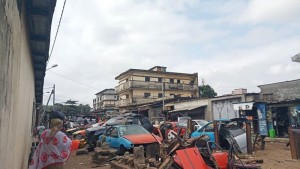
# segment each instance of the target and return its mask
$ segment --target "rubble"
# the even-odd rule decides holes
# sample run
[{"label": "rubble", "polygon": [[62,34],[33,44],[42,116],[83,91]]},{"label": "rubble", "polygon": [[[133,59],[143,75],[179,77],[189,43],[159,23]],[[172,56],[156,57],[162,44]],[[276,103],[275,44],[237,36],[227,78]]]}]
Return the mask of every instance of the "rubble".
[{"label": "rubble", "polygon": [[108,143],[104,143],[99,147],[95,148],[95,153],[93,157],[93,161],[98,164],[102,164],[107,162],[111,160],[112,158],[116,157],[117,153],[117,150],[112,148],[110,148]]},{"label": "rubble", "polygon": [[227,166],[230,166],[234,168],[242,168],[249,167],[255,169],[261,168],[257,163],[262,163],[264,159],[257,159],[250,155],[238,155],[232,147],[229,151],[225,151],[214,143],[216,147],[212,149],[209,145],[208,139],[210,138],[206,135],[203,135],[197,138],[183,139],[175,133],[174,135],[174,139],[170,141],[166,140],[158,146],[149,144],[150,145],[134,147],[132,153],[127,152],[122,156],[117,156],[117,150],[110,148],[108,143],[102,142],[100,147],[96,147],[93,159],[95,163],[100,164],[110,162],[111,168],[114,169],[144,169],[148,168],[153,169],[158,169],[181,168],[192,166],[195,164],[196,168],[202,167],[213,168],[223,168]]},{"label": "rubble", "polygon": [[76,151],[76,155],[83,155],[88,154],[88,150],[86,149],[79,149]]}]

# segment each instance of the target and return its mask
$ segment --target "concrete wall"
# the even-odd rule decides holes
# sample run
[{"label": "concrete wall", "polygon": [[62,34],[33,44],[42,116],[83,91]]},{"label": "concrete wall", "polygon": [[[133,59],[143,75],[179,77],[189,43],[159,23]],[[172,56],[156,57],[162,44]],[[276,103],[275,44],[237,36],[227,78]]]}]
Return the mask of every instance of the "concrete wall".
[{"label": "concrete wall", "polygon": [[[158,93],[162,93],[162,91],[160,90],[153,90],[139,89],[135,89],[137,90],[133,90],[133,97],[144,97],[144,93],[150,93],[151,97],[157,98],[158,97]],[[189,91],[165,91],[165,97],[169,97],[172,94],[178,95],[179,93],[181,96],[182,97],[189,97],[191,96],[191,92]]]},{"label": "concrete wall", "polygon": [[200,100],[195,100],[182,102],[174,103],[174,110],[183,109],[187,109],[195,107],[205,106],[204,111],[204,118],[207,120],[212,120],[211,103],[209,99],[202,99]]},{"label": "concrete wall", "polygon": [[[300,79],[298,80],[296,80],[283,82],[271,84],[259,86],[260,90],[261,88],[260,99],[261,99],[268,102],[273,102],[293,100],[297,98],[300,98]],[[269,97],[264,97],[267,95],[269,95]]]},{"label": "concrete wall", "polygon": [[29,154],[29,150],[31,145],[31,130],[33,114],[34,90],[34,78],[33,67],[28,44],[28,40],[25,19],[25,9],[23,8],[23,12],[20,18],[16,2],[15,0],[1,0],[0,3],[0,60],[0,129],[1,136],[0,143],[0,168],[7,169],[23,169],[27,168]]},{"label": "concrete wall", "polygon": [[150,108],[148,112],[148,117],[150,120],[154,117],[159,117],[159,114],[163,113],[162,112],[161,108]]},{"label": "concrete wall", "polygon": [[237,118],[238,116],[238,111],[234,110],[233,107],[233,103],[237,103],[241,102],[241,98],[230,98],[232,99],[220,100],[212,101],[212,106],[213,118],[214,120],[221,119],[228,119]]}]

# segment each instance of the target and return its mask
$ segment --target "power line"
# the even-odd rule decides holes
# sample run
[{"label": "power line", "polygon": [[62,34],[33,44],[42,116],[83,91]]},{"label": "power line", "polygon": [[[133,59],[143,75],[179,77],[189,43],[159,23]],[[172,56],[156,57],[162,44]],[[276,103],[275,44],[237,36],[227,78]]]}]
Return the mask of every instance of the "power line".
[{"label": "power line", "polygon": [[55,44],[57,37],[61,22],[65,7],[66,1],[67,0],[65,0],[63,6],[63,7],[60,18],[56,33],[52,46],[50,54],[48,59],[47,66],[49,62],[52,55],[52,54]]},{"label": "power line", "polygon": [[69,80],[81,85],[85,86],[86,87],[91,88],[95,90],[99,90],[98,89],[89,85],[82,83],[70,78],[60,74],[50,71],[51,73],[56,74],[56,75]]}]

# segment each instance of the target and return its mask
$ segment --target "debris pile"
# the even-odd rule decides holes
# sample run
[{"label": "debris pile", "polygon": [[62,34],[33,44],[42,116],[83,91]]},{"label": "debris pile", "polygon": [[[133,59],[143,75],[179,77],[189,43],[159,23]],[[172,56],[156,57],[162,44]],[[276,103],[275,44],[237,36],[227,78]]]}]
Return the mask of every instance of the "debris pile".
[{"label": "debris pile", "polygon": [[111,162],[111,168],[114,169],[133,169],[131,168],[140,169],[144,169],[149,168],[156,169],[159,165],[160,163],[156,161],[156,160],[152,158],[146,159],[144,156],[144,147],[142,146],[138,146],[140,147],[134,147],[133,152],[133,154],[131,154],[128,152],[127,152],[122,156],[117,156],[115,160]]},{"label": "debris pile", "polygon": [[104,143],[99,147],[95,148],[95,153],[93,157],[93,161],[98,164],[102,164],[108,162],[112,159],[116,157],[117,154],[117,150],[116,149],[110,148],[110,147],[108,143]]}]

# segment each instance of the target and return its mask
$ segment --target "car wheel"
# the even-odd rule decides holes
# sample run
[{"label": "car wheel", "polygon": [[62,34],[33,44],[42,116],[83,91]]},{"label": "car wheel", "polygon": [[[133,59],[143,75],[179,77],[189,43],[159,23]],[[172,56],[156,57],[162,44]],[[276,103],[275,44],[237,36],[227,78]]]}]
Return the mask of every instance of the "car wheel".
[{"label": "car wheel", "polygon": [[74,137],[76,138],[74,139],[79,140],[83,138],[82,135],[79,134]]},{"label": "car wheel", "polygon": [[119,149],[119,155],[122,155],[120,156],[124,155],[127,150],[126,149],[122,144]]}]

